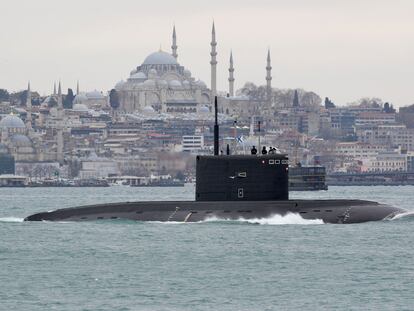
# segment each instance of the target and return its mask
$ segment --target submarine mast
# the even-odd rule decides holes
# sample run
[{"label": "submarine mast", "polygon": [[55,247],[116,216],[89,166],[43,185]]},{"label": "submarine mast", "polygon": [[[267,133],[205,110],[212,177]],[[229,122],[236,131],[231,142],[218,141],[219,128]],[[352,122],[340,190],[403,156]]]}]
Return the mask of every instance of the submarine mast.
[{"label": "submarine mast", "polygon": [[219,155],[219,133],[218,116],[217,97],[216,95],[215,97],[215,115],[214,134],[214,155],[217,156]]}]

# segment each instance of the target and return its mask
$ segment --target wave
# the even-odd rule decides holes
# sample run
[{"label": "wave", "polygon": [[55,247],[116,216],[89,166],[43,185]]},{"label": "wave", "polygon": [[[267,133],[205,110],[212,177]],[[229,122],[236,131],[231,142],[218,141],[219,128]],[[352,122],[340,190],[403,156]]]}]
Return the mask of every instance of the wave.
[{"label": "wave", "polygon": [[[230,219],[215,217],[211,217],[201,221],[195,223],[209,223],[213,222],[222,223],[244,223],[248,224],[271,225],[317,225],[324,224],[323,220],[319,219],[306,219],[302,218],[299,214],[289,213],[283,216],[276,214],[272,216],[265,218],[257,218],[245,219],[247,218]],[[5,218],[0,218],[0,222],[11,223],[20,223],[24,221],[24,218],[12,217],[3,217]],[[163,224],[194,224],[194,222],[190,222],[186,223],[185,222],[169,221],[149,221],[144,223]],[[408,213],[404,213],[396,216],[392,219],[396,219],[402,217]],[[59,223],[69,223],[71,222],[59,221]],[[414,211],[410,213],[414,216]]]},{"label": "wave", "polygon": [[319,225],[324,224],[323,220],[319,219],[306,219],[302,218],[299,214],[289,213],[283,216],[281,215],[275,215],[265,218],[254,218],[250,219],[240,218],[236,220],[232,219],[226,219],[214,217],[205,220],[200,222],[221,222],[226,221],[246,223],[252,224],[267,225]]},{"label": "wave", "polygon": [[3,217],[5,218],[0,218],[0,222],[13,223],[19,223],[24,221],[24,218],[12,217]]},{"label": "wave", "polygon": [[410,217],[414,217],[414,211],[406,211],[408,212],[401,213],[396,215],[390,219],[388,220],[398,220],[404,218]]},{"label": "wave", "polygon": [[240,218],[236,219],[222,218],[214,216],[207,218],[207,219],[195,222],[169,221],[147,221],[143,223],[160,224],[176,225],[185,224],[198,224],[213,223],[242,224],[277,225],[319,225],[324,224],[323,220],[319,219],[306,219],[302,218],[299,214],[289,213],[283,216],[275,214],[275,215],[265,218],[250,218],[252,219]]}]

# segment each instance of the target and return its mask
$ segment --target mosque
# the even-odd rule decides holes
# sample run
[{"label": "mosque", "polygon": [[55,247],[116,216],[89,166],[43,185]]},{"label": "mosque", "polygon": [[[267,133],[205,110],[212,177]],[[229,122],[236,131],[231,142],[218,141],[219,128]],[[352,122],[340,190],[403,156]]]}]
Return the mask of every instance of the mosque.
[{"label": "mosque", "polygon": [[[120,109],[126,113],[139,112],[148,112],[152,111],[162,113],[196,113],[207,109],[211,110],[213,90],[208,89],[206,83],[193,77],[190,71],[183,66],[179,64],[177,50],[178,49],[176,31],[174,25],[172,39],[172,52],[171,54],[161,50],[148,55],[140,66],[131,71],[129,78],[116,84],[115,88],[119,95],[120,101]],[[213,39],[211,43],[212,47],[212,58],[215,62],[215,48],[216,44],[215,39],[215,30],[213,25],[212,35]]]},{"label": "mosque", "polygon": [[26,107],[27,112],[26,123],[17,115],[11,114],[3,117],[0,121],[0,142],[3,152],[7,152],[13,157],[16,162],[29,162],[58,161],[63,164],[63,132],[59,125],[62,123],[63,114],[63,110],[61,86],[59,85],[58,104],[56,122],[57,133],[56,140],[53,144],[53,146],[48,146],[43,143],[38,133],[35,133],[32,122],[32,111],[31,98],[30,83],[29,83],[27,92]]},{"label": "mosque", "polygon": [[[178,60],[176,31],[174,25],[172,36],[171,54],[161,50],[147,56],[141,65],[132,70],[127,80],[118,82],[115,87],[120,101],[120,111],[127,113],[142,113],[147,114],[160,113],[179,114],[212,111],[213,100],[217,93],[217,53],[216,49],[217,43],[214,22],[212,28],[211,54],[211,89],[203,81],[195,79],[189,70],[179,64]],[[234,96],[234,76],[233,55],[231,54],[228,80],[229,86],[227,99],[223,98],[219,99],[226,112],[250,111],[249,105],[251,101]],[[271,104],[271,78],[270,52],[268,52],[266,71],[266,88],[267,98],[265,104]]]},{"label": "mosque", "polygon": [[9,115],[1,119],[0,123],[1,139],[2,148],[7,151],[14,156],[15,160],[20,161],[32,161],[36,160],[36,154],[32,140],[27,136],[27,129],[25,123],[18,116],[14,115]]}]

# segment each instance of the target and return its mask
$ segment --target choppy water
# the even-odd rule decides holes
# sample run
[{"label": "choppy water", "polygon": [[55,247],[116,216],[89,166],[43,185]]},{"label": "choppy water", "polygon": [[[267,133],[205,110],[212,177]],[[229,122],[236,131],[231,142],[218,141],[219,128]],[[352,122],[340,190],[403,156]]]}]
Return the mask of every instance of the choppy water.
[{"label": "choppy water", "polygon": [[[0,310],[414,310],[414,217],[410,216],[391,221],[350,225],[328,225],[315,221],[306,221],[295,215],[258,220],[253,223],[240,221],[211,221],[193,224],[142,223],[129,221],[110,221],[75,223],[22,223],[22,218],[35,212],[90,203],[141,200],[192,199],[194,187],[181,188],[64,188],[0,189]],[[333,187],[327,192],[292,194],[297,198],[351,198],[372,199],[414,210],[414,187]]]}]

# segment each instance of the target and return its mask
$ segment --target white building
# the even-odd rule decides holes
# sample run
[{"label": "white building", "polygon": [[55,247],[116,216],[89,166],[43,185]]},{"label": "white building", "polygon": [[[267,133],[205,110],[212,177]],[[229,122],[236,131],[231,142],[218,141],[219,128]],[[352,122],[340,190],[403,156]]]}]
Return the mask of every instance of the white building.
[{"label": "white building", "polygon": [[395,148],[397,147],[401,147],[408,150],[414,150],[414,129],[407,129],[405,125],[399,124],[382,124],[384,125],[371,126],[373,125],[363,126],[358,126],[356,131],[359,141],[372,144],[387,145]]},{"label": "white building", "polygon": [[380,145],[372,145],[367,143],[357,142],[343,142],[341,143],[337,143],[335,147],[334,152],[337,156],[349,157],[357,160],[360,159],[365,159],[375,157],[379,153],[385,151],[385,147]]},{"label": "white building", "polygon": [[395,113],[390,113],[376,112],[369,111],[371,112],[362,112],[357,115],[355,119],[355,125],[373,125],[388,124],[392,124],[396,122],[395,115]]},{"label": "white building", "polygon": [[363,161],[364,165],[363,166],[362,171],[369,172],[390,172],[403,171],[407,171],[407,159],[406,155],[392,152],[387,153],[383,153],[379,154],[375,157]]},{"label": "white building", "polygon": [[117,162],[111,159],[103,158],[98,157],[95,153],[91,153],[91,155],[86,159],[81,162],[82,168],[79,173],[79,177],[82,179],[93,179],[104,178],[113,175],[119,175],[119,171],[118,167]]},{"label": "white building", "polygon": [[182,141],[182,151],[187,152],[197,152],[202,149],[204,148],[204,136],[183,136]]}]

